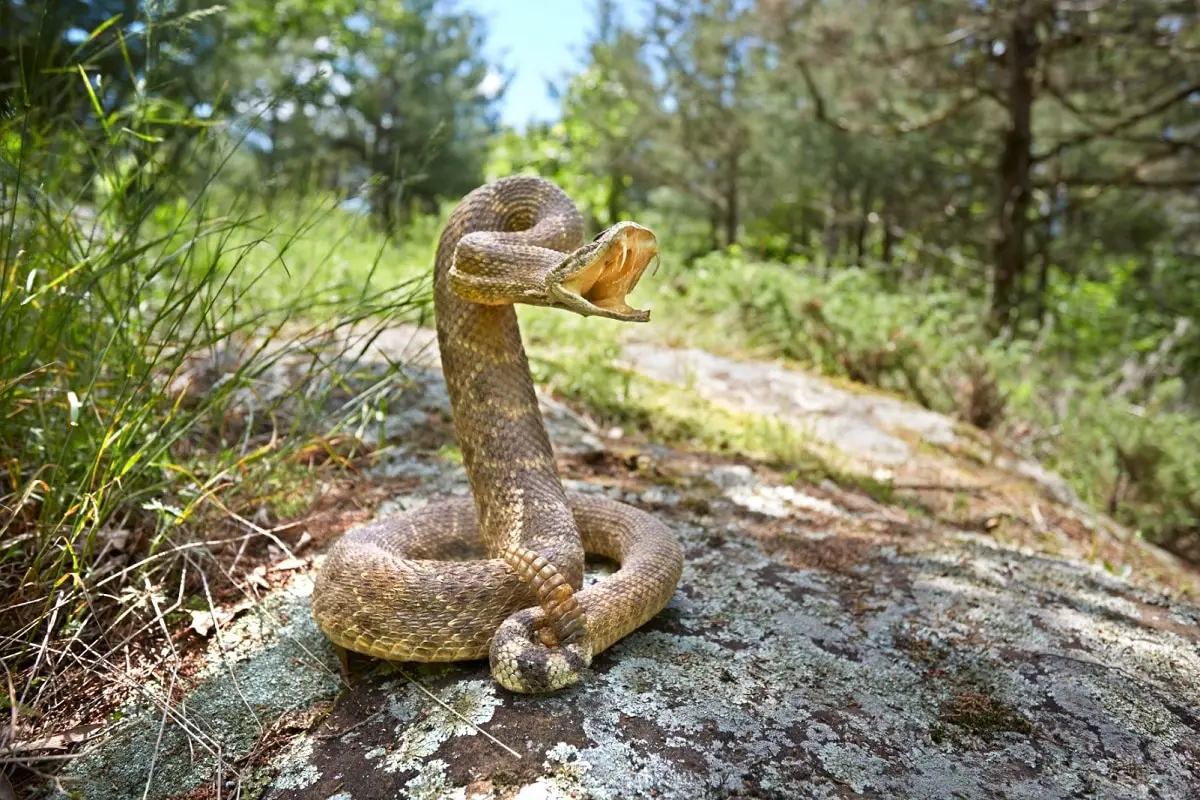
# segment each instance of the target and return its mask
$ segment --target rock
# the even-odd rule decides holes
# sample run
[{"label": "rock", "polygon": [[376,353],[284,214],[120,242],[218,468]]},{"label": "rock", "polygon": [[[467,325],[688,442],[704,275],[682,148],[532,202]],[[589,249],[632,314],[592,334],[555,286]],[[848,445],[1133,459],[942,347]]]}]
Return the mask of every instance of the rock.
[{"label": "rock", "polygon": [[658,486],[652,486],[638,496],[637,501],[642,504],[649,505],[673,506],[678,504],[680,499],[679,494],[668,487]]},{"label": "rock", "polygon": [[[97,748],[68,766],[65,783],[91,800],[216,796],[203,787],[221,785],[221,796],[370,800],[374,798],[837,798],[853,796],[921,798],[1192,798],[1200,777],[1200,609],[1161,590],[1135,570],[1122,578],[1078,558],[1056,557],[932,520],[896,525],[906,515],[830,482],[816,487],[770,478],[767,471],[656,447],[653,458],[673,477],[671,487],[655,483],[656,470],[621,471],[608,484],[567,474],[567,488],[622,498],[664,518],[684,544],[686,570],[669,607],[640,629],[599,656],[582,683],[546,698],[512,695],[491,681],[486,662],[451,665],[392,665],[356,658],[354,688],[342,688],[332,648],[312,621],[307,602],[313,575],[296,570],[287,585],[210,636],[206,663],[196,675],[142,687]],[[378,475],[418,477],[421,488],[385,504],[382,514],[414,508],[440,494],[465,492],[463,470],[431,444],[391,449],[375,468]],[[555,446],[603,447],[602,437],[577,415],[555,411]],[[444,398],[430,383],[420,402],[423,411],[440,415]],[[1048,502],[1039,513],[1045,526],[1054,521]]]},{"label": "rock", "polygon": [[847,514],[829,501],[799,492],[792,486],[770,486],[759,483],[747,466],[716,467],[706,475],[708,480],[726,490],[726,496],[743,508],[772,517],[783,518],[791,516],[798,510],[806,509],[829,517],[843,517]]},{"label": "rock", "polygon": [[1120,581],[1074,564],[1000,548],[970,536],[900,554],[881,547],[865,556],[866,573],[853,579],[788,567],[745,540],[728,539],[714,552],[705,530],[687,522],[675,525],[687,548],[688,566],[681,592],[662,615],[600,657],[585,683],[548,698],[516,697],[494,686],[483,663],[435,671],[423,680],[430,695],[403,676],[367,682],[344,697],[315,735],[322,737],[285,773],[311,776],[306,786],[273,786],[270,798],[326,797],[336,790],[355,798],[456,796],[482,777],[494,787],[487,797],[704,797],[741,792],[756,797],[836,797],[846,793],[931,798],[1002,796],[1016,798],[1189,796],[1200,773],[1200,667],[1193,607],[1149,605]]},{"label": "rock", "polygon": [[1079,508],[1084,506],[1074,489],[1060,476],[1048,470],[1040,464],[1026,459],[1020,459],[1010,462],[1006,459],[998,459],[999,465],[1003,467],[1008,467],[1017,473],[1034,481],[1042,487],[1057,502]]},{"label": "rock", "polygon": [[[808,515],[853,522],[853,515],[831,505],[781,504],[788,526],[765,550],[741,493],[782,497],[781,490],[733,468],[716,473],[742,477],[709,501],[711,514],[702,525],[679,506],[668,519],[686,548],[683,585],[668,607],[646,626],[599,656],[583,683],[550,697],[518,697],[495,686],[484,663],[379,668],[339,698],[330,647],[306,614],[307,576],[297,576],[288,592],[267,602],[272,611],[233,624],[235,688],[214,647],[213,669],[184,703],[193,729],[220,746],[228,767],[288,711],[336,702],[325,721],[292,739],[266,764],[239,777],[271,798],[554,798],[841,797],[849,795],[936,798],[1190,797],[1200,773],[1200,608],[1140,590],[1098,568],[997,544],[982,535],[949,532],[937,537],[842,538],[804,522]],[[71,768],[93,798],[140,796],[162,713],[146,707],[99,751]],[[213,779],[216,765],[200,747],[193,762],[180,727],[168,721],[149,797],[167,797]],[[802,565],[811,547],[833,551],[858,542],[839,570]]]},{"label": "rock", "polygon": [[895,433],[902,432],[933,445],[949,445],[955,441],[954,424],[947,417],[892,398],[869,393],[856,393],[840,389],[817,377],[765,363],[733,360],[696,349],[672,349],[650,344],[629,344],[621,351],[625,365],[647,376],[686,387],[710,401],[730,408],[787,420],[789,424],[842,451],[881,465],[899,464],[911,456],[911,447]]},{"label": "rock", "polygon": [[706,476],[708,480],[723,489],[727,489],[752,485],[756,483],[753,472],[748,466],[739,464],[737,465],[721,465],[713,468]]},{"label": "rock", "polygon": [[182,703],[176,698],[184,679],[165,674],[160,681],[143,687],[121,712],[119,723],[109,726],[102,746],[71,762],[64,780],[89,800],[125,800],[132,797],[172,797],[213,781],[240,779],[251,789],[265,778],[238,774],[235,764],[252,752],[265,734],[288,715],[307,711],[336,696],[339,686],[337,660],[313,621],[308,603],[313,581],[309,575],[296,575],[291,584],[221,630],[222,636],[210,638],[210,657],[199,673],[189,679],[190,687]]}]

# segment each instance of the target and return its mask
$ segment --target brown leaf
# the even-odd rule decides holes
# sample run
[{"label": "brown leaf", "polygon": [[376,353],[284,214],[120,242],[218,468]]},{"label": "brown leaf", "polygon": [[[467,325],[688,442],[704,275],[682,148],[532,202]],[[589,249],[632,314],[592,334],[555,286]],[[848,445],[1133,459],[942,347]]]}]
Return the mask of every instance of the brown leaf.
[{"label": "brown leaf", "polygon": [[250,606],[249,601],[243,601],[227,609],[217,609],[215,613],[210,610],[190,610],[192,621],[189,627],[203,638],[207,638],[218,625],[224,626],[239,614]]},{"label": "brown leaf", "polygon": [[247,582],[262,589],[269,589],[271,584],[265,579],[266,569],[264,565],[258,565],[246,576]]}]

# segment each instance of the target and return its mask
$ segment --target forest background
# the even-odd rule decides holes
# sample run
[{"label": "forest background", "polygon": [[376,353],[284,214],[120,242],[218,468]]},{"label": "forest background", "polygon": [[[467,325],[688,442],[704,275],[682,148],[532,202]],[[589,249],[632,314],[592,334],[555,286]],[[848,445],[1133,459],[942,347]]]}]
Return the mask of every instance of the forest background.
[{"label": "forest background", "polygon": [[[662,249],[660,270],[645,282],[663,341],[787,363],[898,394],[982,430],[1062,474],[1084,501],[1188,559],[1200,559],[1200,10],[1183,0],[844,0],[656,0],[635,5],[599,0],[576,68],[550,85],[556,118],[513,129],[497,113],[512,69],[488,59],[486,20],[460,3],[426,1],[3,0],[0,14],[0,581],[21,614],[6,615],[4,652],[20,664],[42,635],[78,635],[98,614],[108,622],[153,599],[150,585],[187,571],[177,548],[220,518],[248,518],[265,504],[278,519],[303,507],[320,469],[351,471],[388,396],[389,377],[354,382],[356,355],[331,331],[431,323],[429,271],[437,235],[455,201],[485,181],[520,172],[554,179],[581,205],[592,231],[631,217],[656,230]],[[584,329],[536,311],[523,315],[539,380],[603,418],[663,438],[739,449],[739,441],[693,420],[667,425],[632,397],[611,358],[619,332],[602,324]],[[300,408],[263,389],[263,376],[295,353],[320,354]],[[136,554],[138,568],[110,566],[113,548]],[[548,340],[560,345],[553,359],[536,349]],[[220,369],[196,373],[198,353]],[[340,396],[336,420],[322,410]]]}]

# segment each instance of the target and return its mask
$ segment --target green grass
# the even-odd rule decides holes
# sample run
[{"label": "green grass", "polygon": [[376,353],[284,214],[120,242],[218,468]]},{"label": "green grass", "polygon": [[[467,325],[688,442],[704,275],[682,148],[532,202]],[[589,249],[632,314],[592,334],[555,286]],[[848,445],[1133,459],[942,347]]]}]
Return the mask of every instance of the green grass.
[{"label": "green grass", "polygon": [[840,455],[782,420],[723,407],[675,384],[657,381],[620,366],[619,359],[622,336],[632,330],[628,324],[593,318],[584,319],[555,310],[523,308],[520,313],[533,376],[539,384],[587,408],[602,424],[637,432],[653,441],[722,455],[754,458],[813,484],[827,478],[841,485],[854,486],[883,503],[896,500],[890,484],[839,466]]},{"label": "green grass", "polygon": [[[392,238],[382,235],[367,215],[339,210],[337,197],[313,193],[298,203],[282,201],[269,208],[255,201],[253,215],[242,211],[242,222],[224,239],[207,238],[195,243],[195,258],[204,263],[220,259],[232,251],[241,254],[238,272],[230,278],[226,291],[242,294],[252,307],[290,309],[300,300],[310,304],[306,317],[321,319],[367,296],[386,294],[402,286],[411,287],[425,307],[431,302],[429,279],[435,245],[448,214],[418,216]],[[220,209],[237,203],[237,199],[221,199]]]},{"label": "green grass", "polygon": [[[362,333],[428,316],[428,290],[420,265],[428,263],[429,234],[398,244],[370,230],[365,219],[336,211],[330,199],[313,198],[303,213],[268,216],[254,202],[219,195],[202,175],[174,180],[167,176],[130,177],[120,147],[104,146],[89,153],[92,176],[82,187],[61,177],[50,139],[35,139],[12,119],[0,134],[0,310],[0,593],[9,598],[0,627],[0,659],[15,678],[16,703],[35,709],[70,648],[100,646],[93,657],[176,609],[150,597],[181,597],[195,589],[179,585],[185,563],[202,564],[210,557],[205,542],[230,537],[273,537],[252,519],[280,520],[305,511],[325,470],[348,464],[363,450],[355,432],[372,423],[391,390],[390,367],[366,369],[342,333],[352,329]],[[199,138],[195,161],[220,163],[222,145]]]},{"label": "green grass", "polygon": [[799,265],[757,262],[736,254],[713,253],[686,267],[666,256],[654,303],[672,323],[668,339],[674,343],[786,360],[831,377],[846,378],[893,393],[992,430],[1069,481],[1086,503],[1110,512],[1149,539],[1169,545],[1179,536],[1200,528],[1200,416],[1185,399],[1182,379],[1165,375],[1146,388],[1125,394],[1115,392],[1129,356],[1144,357],[1162,345],[1162,338],[1139,331],[1133,313],[1119,309],[1110,297],[1121,287],[1082,280],[1052,296],[1058,324],[1032,337],[1002,340],[989,337],[978,299],[940,280],[902,289],[888,285],[867,270],[845,269],[823,278]]}]

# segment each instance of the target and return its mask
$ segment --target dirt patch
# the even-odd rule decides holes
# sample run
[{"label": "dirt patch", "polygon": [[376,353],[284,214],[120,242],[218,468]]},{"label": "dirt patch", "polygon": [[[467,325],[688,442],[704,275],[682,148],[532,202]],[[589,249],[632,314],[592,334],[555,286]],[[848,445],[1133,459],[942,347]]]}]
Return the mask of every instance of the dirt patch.
[{"label": "dirt patch", "polygon": [[790,527],[775,526],[751,534],[761,542],[766,552],[781,557],[792,567],[818,570],[825,572],[849,576],[857,569],[872,562],[878,553],[878,541],[876,537],[837,533],[824,533],[815,537],[809,532]]},{"label": "dirt patch", "polygon": [[944,722],[958,726],[970,732],[985,738],[989,738],[998,733],[1007,732],[1029,735],[1033,733],[1033,726],[1027,719],[1013,708],[988,695],[975,692],[965,692],[952,698],[944,703],[941,710],[941,718]]}]

